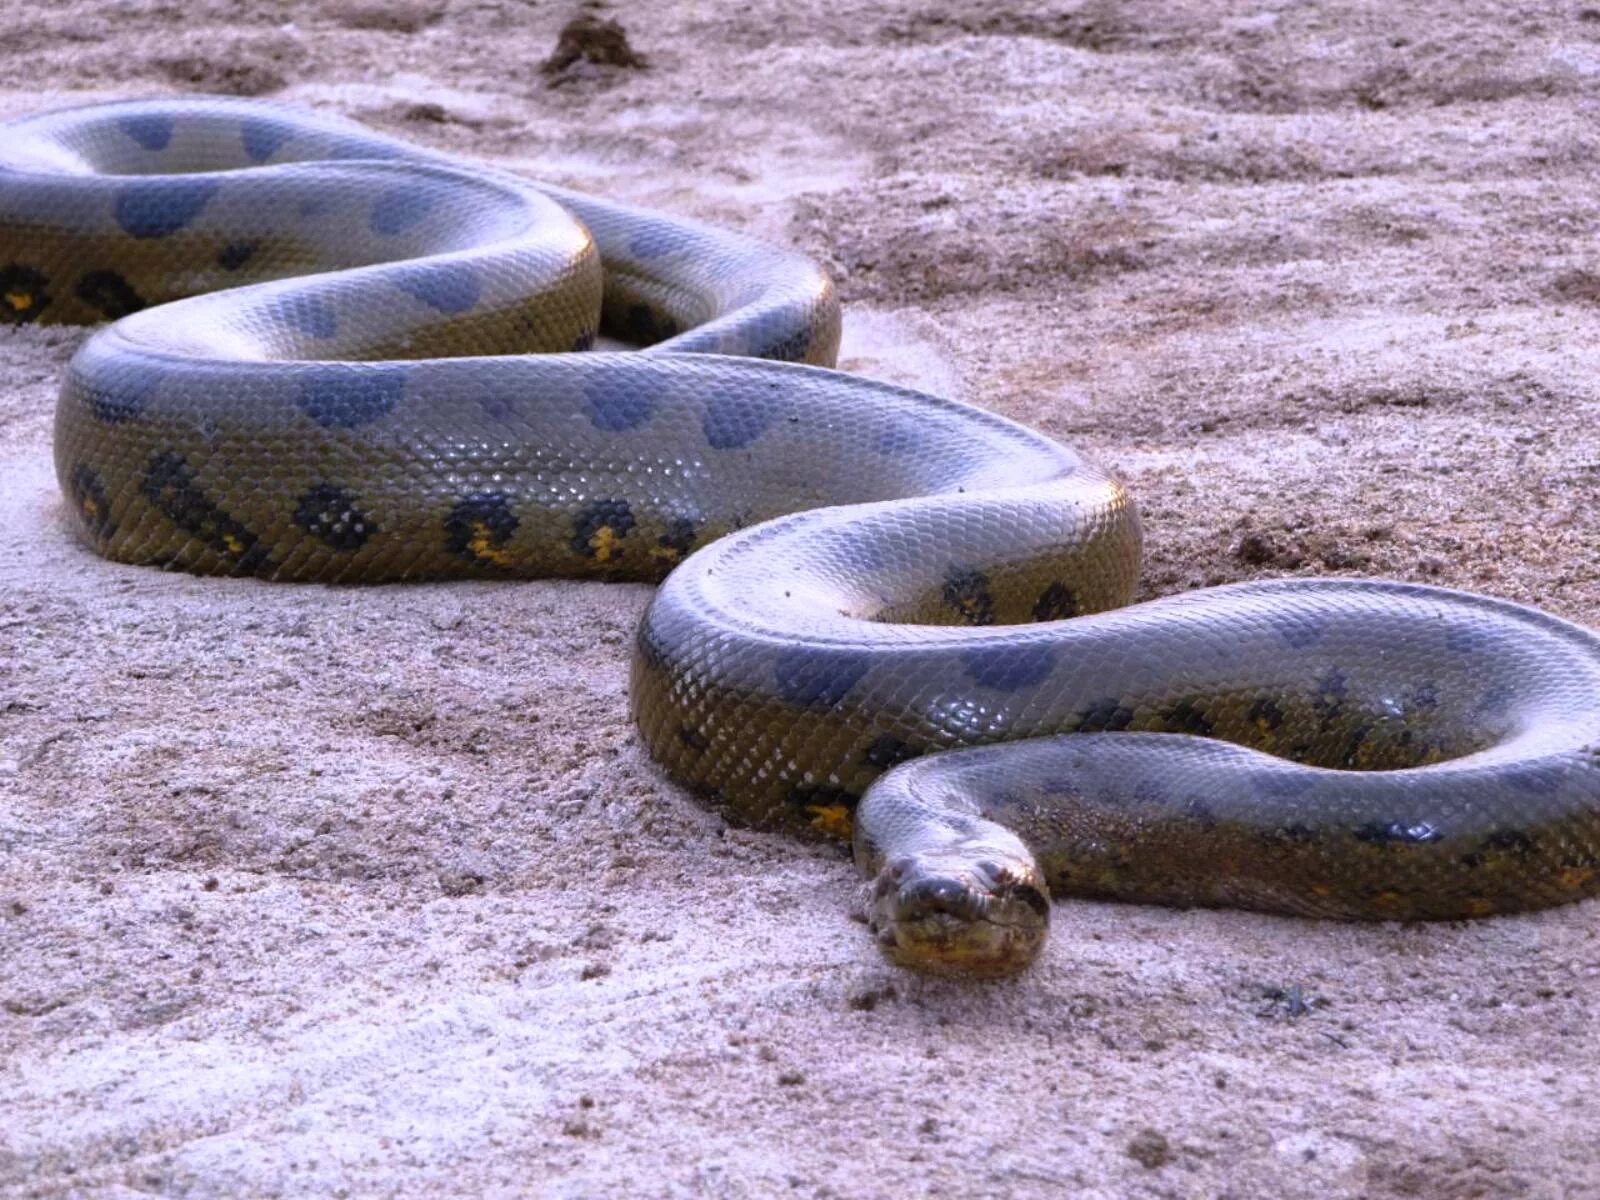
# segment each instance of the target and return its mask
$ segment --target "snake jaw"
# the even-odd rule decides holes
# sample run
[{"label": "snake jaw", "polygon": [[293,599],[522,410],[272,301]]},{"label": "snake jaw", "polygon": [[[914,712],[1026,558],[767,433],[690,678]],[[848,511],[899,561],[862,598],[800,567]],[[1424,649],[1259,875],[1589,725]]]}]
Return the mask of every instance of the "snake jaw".
[{"label": "snake jaw", "polygon": [[1035,863],[1022,860],[999,862],[956,849],[900,857],[885,864],[874,882],[869,910],[869,924],[886,956],[896,964],[936,974],[975,977],[998,977],[1019,973],[1032,963],[1043,945],[1049,925],[1049,893]]}]

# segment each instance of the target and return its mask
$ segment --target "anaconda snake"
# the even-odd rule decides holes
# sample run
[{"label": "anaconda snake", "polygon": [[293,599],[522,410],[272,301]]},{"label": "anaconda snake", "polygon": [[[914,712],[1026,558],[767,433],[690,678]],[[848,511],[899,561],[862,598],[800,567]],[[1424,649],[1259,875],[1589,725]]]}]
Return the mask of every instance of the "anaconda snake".
[{"label": "anaconda snake", "polygon": [[[191,98],[94,106],[12,122],[0,141],[0,315],[13,322],[117,320],[89,338],[73,359],[57,410],[56,469],[83,538],[107,558],[211,572],[330,582],[473,576],[665,577],[638,634],[631,703],[646,745],[670,774],[748,824],[855,832],[858,860],[875,876],[871,919],[890,956],[913,965],[996,974],[1026,965],[1041,946],[1052,892],[1350,917],[1458,917],[1553,905],[1600,889],[1600,638],[1568,623],[1504,601],[1391,581],[1283,580],[1209,589],[1129,607],[1140,550],[1135,509],[1116,482],[1061,444],[980,410],[832,371],[839,313],[828,279],[806,261],[733,234],[541,186],[299,110],[262,103]],[[650,346],[647,353],[584,353],[601,329]]]}]

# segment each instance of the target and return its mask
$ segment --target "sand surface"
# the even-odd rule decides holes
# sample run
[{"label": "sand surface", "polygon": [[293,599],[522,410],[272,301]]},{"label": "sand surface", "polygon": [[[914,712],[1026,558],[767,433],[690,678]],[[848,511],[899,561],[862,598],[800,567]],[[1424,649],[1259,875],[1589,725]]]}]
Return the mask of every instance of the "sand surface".
[{"label": "sand surface", "polygon": [[[55,385],[81,331],[0,328],[0,1191],[14,1196],[508,1194],[555,1196],[1583,1197],[1600,1195],[1600,905],[1460,926],[1358,926],[1078,903],[1058,906],[1052,946],[1027,977],[998,987],[923,980],[887,967],[855,920],[861,886],[843,852],[729,828],[657,775],[627,722],[626,663],[647,588],[549,583],[334,589],[186,577],[98,562],[70,539],[48,454]],[[206,90],[268,95],[351,114],[389,132],[793,244],[831,266],[846,301],[846,367],[964,396],[1083,446],[1121,473],[1144,505],[1150,595],[1265,574],[1379,574],[1482,590],[1600,625],[1600,188],[1600,10],[1580,3],[1136,2],[701,0],[613,8],[649,67],[538,71],[572,9],[491,0],[7,2],[0,6],[0,116],[112,96]]]}]

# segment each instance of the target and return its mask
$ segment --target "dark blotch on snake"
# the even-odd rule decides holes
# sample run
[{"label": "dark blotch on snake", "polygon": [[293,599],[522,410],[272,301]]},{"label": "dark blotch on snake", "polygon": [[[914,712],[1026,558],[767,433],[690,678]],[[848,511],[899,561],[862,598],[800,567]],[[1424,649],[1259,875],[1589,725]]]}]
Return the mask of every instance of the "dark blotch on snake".
[{"label": "dark blotch on snake", "polygon": [[297,400],[298,406],[315,422],[327,428],[355,428],[382,417],[394,409],[404,390],[404,376],[402,370],[389,363],[377,368],[360,365],[328,365],[308,368],[300,374],[300,394]]},{"label": "dark blotch on snake", "polygon": [[1326,631],[1325,623],[1314,618],[1296,614],[1287,614],[1278,628],[1279,635],[1285,643],[1294,649],[1305,649],[1315,644],[1322,639]]},{"label": "dark blotch on snake", "polygon": [[313,487],[300,496],[293,517],[294,523],[332,548],[343,551],[352,551],[363,546],[377,527],[357,506],[353,494],[333,484],[323,483]]},{"label": "dark blotch on snake", "polygon": [[1179,733],[1205,737],[1214,736],[1214,725],[1205,710],[1203,702],[1194,697],[1182,697],[1167,707],[1160,715],[1164,732]]},{"label": "dark blotch on snake", "polygon": [[144,113],[119,117],[117,123],[120,129],[132,140],[147,151],[162,151],[169,145],[175,130],[175,117],[159,113]]},{"label": "dark blotch on snake", "polygon": [[1286,715],[1281,705],[1272,697],[1258,697],[1247,711],[1247,720],[1259,731],[1268,733],[1275,732],[1283,725]]},{"label": "dark blotch on snake", "polygon": [[891,735],[883,735],[876,739],[868,748],[863,757],[867,764],[885,770],[918,757],[922,752],[904,741]]},{"label": "dark blotch on snake", "polygon": [[637,258],[646,260],[658,258],[683,248],[691,239],[688,230],[675,228],[669,225],[656,223],[647,225],[634,234],[628,243],[628,253]]},{"label": "dark blotch on snake", "polygon": [[947,570],[942,587],[942,598],[945,604],[957,614],[963,624],[977,626],[994,624],[995,606],[988,576],[976,568],[951,565]]},{"label": "dark blotch on snake", "polygon": [[100,477],[86,464],[78,463],[69,475],[69,487],[75,510],[86,528],[97,538],[104,538],[112,532],[114,527],[110,515],[110,501]]},{"label": "dark blotch on snake", "polygon": [[141,483],[141,491],[148,501],[181,529],[204,542],[210,549],[233,562],[241,574],[265,569],[266,555],[253,533],[218,506],[205,494],[185,459],[175,452],[165,451],[152,456]]},{"label": "dark blotch on snake", "polygon": [[1035,621],[1046,621],[1068,619],[1078,614],[1078,604],[1074,590],[1062,581],[1056,581],[1048,585],[1040,594],[1032,610],[1032,616]]},{"label": "dark blotch on snake", "polygon": [[585,352],[592,348],[596,339],[596,333],[592,330],[583,330],[577,335],[571,348],[571,352],[578,353]]},{"label": "dark blotch on snake", "polygon": [[702,426],[705,437],[711,447],[717,449],[731,449],[744,447],[756,440],[769,427],[773,415],[770,407],[763,404],[753,404],[740,398],[725,396],[716,396],[707,401]]},{"label": "dark blotch on snake", "polygon": [[248,263],[258,249],[258,243],[254,241],[233,241],[224,246],[217,256],[217,263],[223,270],[231,272],[238,270]]},{"label": "dark blotch on snake", "polygon": [[610,550],[602,541],[603,531],[608,531],[612,539],[624,538],[637,524],[627,500],[608,498],[593,501],[578,512],[574,520],[574,532],[570,545],[576,553],[603,561],[612,556]]},{"label": "dark blotch on snake", "polygon": [[864,652],[825,647],[800,647],[778,651],[773,667],[774,679],[780,697],[789,703],[806,707],[831,707],[843,699],[868,670],[869,656]]},{"label": "dark blotch on snake", "polygon": [[383,236],[393,236],[408,231],[424,221],[433,211],[437,202],[436,195],[415,191],[415,184],[390,189],[376,200],[370,214],[369,225],[373,233]]},{"label": "dark blotch on snake", "polygon": [[447,549],[478,561],[493,563],[492,553],[504,547],[521,523],[512,508],[512,498],[504,492],[481,492],[466,496],[455,504],[444,522]]},{"label": "dark blotch on snake", "polygon": [[157,180],[140,180],[126,184],[115,200],[113,210],[118,225],[133,238],[154,239],[169,236],[187,227],[198,217],[217,190],[218,184],[213,178],[170,177]]},{"label": "dark blotch on snake", "polygon": [[313,293],[299,292],[286,294],[277,304],[277,311],[287,325],[309,337],[319,339],[332,338],[337,333],[338,323],[335,311],[326,299]]},{"label": "dark blotch on snake", "polygon": [[13,263],[0,270],[0,321],[10,324],[26,324],[36,319],[50,301],[47,276],[33,267]]},{"label": "dark blotch on snake", "polygon": [[78,282],[74,290],[78,299],[110,320],[115,320],[145,308],[147,303],[124,277],[115,271],[107,269],[87,273]]},{"label": "dark blotch on snake", "polygon": [[667,552],[674,558],[681,558],[691,550],[698,535],[696,523],[688,517],[678,516],[670,520],[665,531],[657,540],[658,547]]},{"label": "dark blotch on snake", "polygon": [[1114,732],[1128,729],[1134,717],[1134,709],[1113,696],[1093,702],[1083,713],[1075,727],[1077,732]]},{"label": "dark blotch on snake", "polygon": [[480,278],[471,265],[466,263],[440,263],[421,267],[396,270],[391,278],[401,290],[442,313],[452,315],[470,311],[479,301],[482,287]]},{"label": "dark blotch on snake", "polygon": [[278,121],[262,118],[249,118],[244,121],[241,128],[241,141],[246,154],[255,163],[265,162],[285,143],[294,136],[293,128]]},{"label": "dark blotch on snake", "polygon": [[163,376],[159,368],[130,363],[115,372],[114,382],[87,384],[82,377],[69,369],[66,393],[81,400],[95,419],[113,425],[123,423],[141,414],[160,386]]},{"label": "dark blotch on snake", "polygon": [[1049,676],[1055,665],[1055,648],[1043,643],[1026,643],[1010,646],[997,645],[972,648],[961,653],[963,671],[980,686],[1003,692],[1014,692],[1040,683]]},{"label": "dark blotch on snake", "polygon": [[585,401],[590,421],[595,428],[609,432],[619,432],[638,428],[649,420],[655,409],[655,399],[644,391],[620,387],[618,382],[594,378],[584,382]]},{"label": "dark blotch on snake", "polygon": [[689,749],[696,752],[702,752],[710,746],[710,740],[703,732],[688,725],[679,727],[678,736],[680,743]]}]

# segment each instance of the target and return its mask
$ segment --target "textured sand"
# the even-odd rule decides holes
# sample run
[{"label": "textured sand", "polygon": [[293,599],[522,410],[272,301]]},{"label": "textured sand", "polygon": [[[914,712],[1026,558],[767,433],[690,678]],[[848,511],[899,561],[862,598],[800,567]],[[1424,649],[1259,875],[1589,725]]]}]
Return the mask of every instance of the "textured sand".
[{"label": "textured sand", "polygon": [[[503,1194],[570,1196],[1582,1197],[1600,1195],[1600,906],[1450,927],[1362,927],[1076,903],[1058,907],[1052,948],[1029,976],[1001,987],[921,981],[884,966],[851,911],[860,887],[843,853],[728,828],[655,774],[626,721],[626,661],[646,588],[549,583],[332,590],[184,577],[99,563],[70,540],[48,458],[54,387],[80,331],[0,328],[0,1191],[17,1196]],[[0,113],[183,88],[261,93],[345,112],[402,135],[794,244],[831,265],[847,303],[847,366],[962,395],[1080,444],[1120,471],[1144,505],[1150,593],[1281,572],[1381,574],[1479,589],[1600,625],[1600,358],[1599,10],[1573,3],[921,3],[713,0],[614,8],[649,67],[539,74],[571,9],[478,0],[330,3],[5,2],[0,5]]]}]

